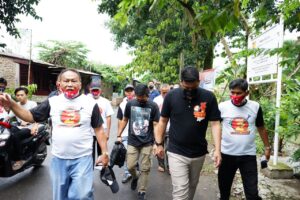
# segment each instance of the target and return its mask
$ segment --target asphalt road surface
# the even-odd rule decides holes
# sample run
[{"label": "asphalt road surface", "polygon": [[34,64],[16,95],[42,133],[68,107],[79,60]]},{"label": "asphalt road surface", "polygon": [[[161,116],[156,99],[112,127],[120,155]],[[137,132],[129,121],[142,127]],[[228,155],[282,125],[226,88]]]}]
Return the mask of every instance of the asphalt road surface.
[{"label": "asphalt road surface", "polygon": [[[52,200],[52,190],[49,172],[49,167],[51,158],[50,147],[48,149],[48,155],[42,167],[35,169],[31,168],[21,173],[9,178],[0,178],[0,200]],[[137,199],[137,191],[132,191],[130,188],[130,182],[123,184],[121,182],[123,172],[124,171],[117,166],[115,166],[114,171],[118,181],[120,189],[118,193],[113,194],[108,186],[104,185],[100,180],[99,175],[99,171],[95,170],[94,175],[94,194],[95,200],[132,200]],[[162,173],[157,171],[157,161],[154,157],[149,180],[148,189],[146,195],[148,200],[172,200],[172,188],[170,175],[167,173]],[[200,181],[194,198],[196,200],[212,200],[217,199],[217,186],[215,182],[215,177],[205,174],[200,177]],[[116,116],[114,114],[112,122],[111,134],[109,142],[109,149],[112,150],[113,143],[116,138],[117,124]]]}]

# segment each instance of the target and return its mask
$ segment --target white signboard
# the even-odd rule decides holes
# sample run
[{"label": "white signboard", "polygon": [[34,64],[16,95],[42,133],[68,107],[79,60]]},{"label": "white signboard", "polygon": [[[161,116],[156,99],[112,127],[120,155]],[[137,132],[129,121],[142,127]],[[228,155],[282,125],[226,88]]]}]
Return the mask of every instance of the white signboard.
[{"label": "white signboard", "polygon": [[[248,57],[247,69],[247,73],[248,79],[252,77],[262,76],[263,75],[276,74],[277,72],[278,56],[276,55],[272,56],[268,55],[264,55],[263,53],[261,54],[256,56],[252,56]],[[259,48],[260,49],[266,49],[264,50],[271,49],[281,47],[283,31],[283,24],[277,24],[267,29],[260,35],[253,38],[249,37],[248,46],[249,49]]]}]

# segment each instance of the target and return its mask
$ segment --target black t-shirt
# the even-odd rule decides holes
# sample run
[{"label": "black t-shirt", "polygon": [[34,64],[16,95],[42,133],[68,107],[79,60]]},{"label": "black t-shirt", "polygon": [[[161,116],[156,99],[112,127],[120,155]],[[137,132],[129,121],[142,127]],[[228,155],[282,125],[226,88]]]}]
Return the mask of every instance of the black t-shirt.
[{"label": "black t-shirt", "polygon": [[129,119],[128,142],[128,144],[137,147],[147,146],[153,144],[154,140],[153,121],[158,122],[159,120],[159,109],[156,103],[152,102],[149,99],[145,105],[141,105],[135,98],[134,100],[130,101],[126,104],[124,115],[125,117]]},{"label": "black t-shirt", "polygon": [[197,93],[197,97],[192,100],[185,99],[182,87],[173,90],[168,93],[164,100],[163,107],[162,106],[161,116],[165,117],[170,119],[169,142],[168,151],[181,155],[192,158],[197,157],[204,155],[208,153],[207,148],[207,142],[205,138],[208,124],[208,121],[217,121],[221,120],[220,113],[218,106],[217,101],[213,93],[198,87]]}]

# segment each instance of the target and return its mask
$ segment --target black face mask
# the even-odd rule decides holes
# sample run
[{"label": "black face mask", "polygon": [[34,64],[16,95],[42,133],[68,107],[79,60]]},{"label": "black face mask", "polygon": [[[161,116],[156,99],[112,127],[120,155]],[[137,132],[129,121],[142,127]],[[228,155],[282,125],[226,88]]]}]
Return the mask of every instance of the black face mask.
[{"label": "black face mask", "polygon": [[155,87],[152,85],[150,85],[149,88],[151,90]]},{"label": "black face mask", "polygon": [[3,93],[4,92],[6,88],[4,87],[0,87],[0,92]]},{"label": "black face mask", "polygon": [[148,101],[138,101],[140,106],[145,106],[147,102]]},{"label": "black face mask", "polygon": [[192,99],[196,98],[197,94],[197,89],[187,90],[188,89],[183,89],[183,91],[185,99]]}]

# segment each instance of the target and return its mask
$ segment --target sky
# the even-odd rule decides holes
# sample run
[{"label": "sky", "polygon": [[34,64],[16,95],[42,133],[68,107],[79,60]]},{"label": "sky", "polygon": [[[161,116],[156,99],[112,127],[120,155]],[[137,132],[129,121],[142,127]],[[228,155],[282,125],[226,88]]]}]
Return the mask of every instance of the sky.
[{"label": "sky", "polygon": [[113,40],[113,36],[110,32],[109,28],[105,27],[105,24],[109,19],[108,15],[98,14],[97,7],[99,0],[41,0],[36,9],[38,15],[44,19],[42,21],[33,19],[32,17],[20,16],[21,23],[17,24],[17,27],[23,29],[27,29],[27,32],[23,32],[23,36],[22,41],[13,39],[10,37],[6,37],[8,47],[21,54],[29,54],[30,34],[32,30],[33,58],[37,58],[37,51],[33,46],[40,42],[45,42],[48,40],[55,40],[68,41],[70,40],[79,41],[85,44],[90,51],[88,55],[89,60],[105,64],[116,66],[124,65],[130,62],[133,58],[128,54],[129,50],[125,47],[116,50]]}]

